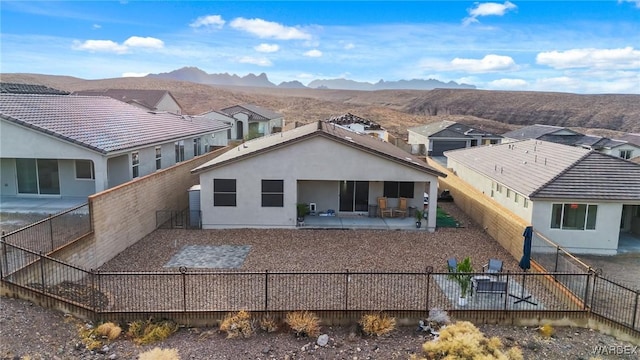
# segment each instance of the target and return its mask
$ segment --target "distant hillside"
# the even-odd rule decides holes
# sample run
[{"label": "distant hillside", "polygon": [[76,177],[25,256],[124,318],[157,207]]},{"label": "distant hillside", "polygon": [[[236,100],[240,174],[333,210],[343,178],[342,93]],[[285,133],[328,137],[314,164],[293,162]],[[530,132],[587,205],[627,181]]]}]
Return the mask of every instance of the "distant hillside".
[{"label": "distant hillside", "polygon": [[374,84],[366,82],[360,82],[344,79],[329,79],[327,80],[314,80],[308,84],[308,88],[331,89],[356,90],[365,91],[398,89],[405,90],[430,90],[440,88],[476,89],[475,85],[461,84],[451,81],[447,83],[432,79],[425,80],[421,79],[390,81],[381,80]]},{"label": "distant hillside", "polygon": [[[313,80],[307,87],[298,81],[283,82],[277,87],[293,88],[312,88],[368,91],[390,89],[400,89],[429,90],[437,88],[448,88],[475,89],[475,86],[466,84],[458,84],[452,81],[447,83],[432,79],[424,80],[420,79],[391,81],[387,81],[381,80],[374,84],[366,82],[360,82],[344,79],[330,79],[326,80]],[[266,74],[262,73],[258,75],[251,74],[241,77],[237,75],[225,73],[221,74],[209,74],[202,70],[196,67],[185,67],[166,73],[150,74],[146,77],[172,80],[187,81],[203,84],[222,86],[276,87],[274,83],[270,82]]]},{"label": "distant hillside", "polygon": [[171,91],[187,114],[198,114],[212,109],[216,110],[241,103],[253,103],[283,114],[287,122],[296,121],[306,123],[349,112],[375,121],[399,137],[404,137],[408,127],[439,121],[445,119],[459,122],[495,133],[502,133],[524,126],[538,123],[570,127],[580,132],[611,137],[615,137],[617,132],[640,132],[640,95],[581,95],[565,93],[492,91],[458,89],[414,90],[389,90],[365,91],[299,88],[286,86],[262,87],[230,86],[212,86],[186,81],[169,80],[157,78],[120,78],[96,80],[85,80],[72,77],[35,74],[0,74],[2,81],[42,85],[70,92],[84,90],[115,88],[134,89],[158,89]]}]

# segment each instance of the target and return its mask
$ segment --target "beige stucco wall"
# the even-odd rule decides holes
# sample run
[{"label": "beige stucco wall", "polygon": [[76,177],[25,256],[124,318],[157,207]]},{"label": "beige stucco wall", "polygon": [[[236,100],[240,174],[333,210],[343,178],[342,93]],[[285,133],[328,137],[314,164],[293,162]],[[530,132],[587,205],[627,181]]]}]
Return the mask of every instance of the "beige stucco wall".
[{"label": "beige stucco wall", "polygon": [[[306,180],[336,182],[342,180],[373,181],[408,181],[419,182],[423,185],[417,189],[425,189],[425,182],[437,183],[436,177],[400,164],[321,137],[316,137],[292,145],[220,167],[200,173],[202,221],[204,228],[263,227],[296,227],[296,204],[304,199],[298,199],[298,184]],[[280,208],[262,208],[261,203],[261,179],[280,179],[284,181],[284,206]],[[213,207],[213,182],[213,178],[236,179],[236,207]],[[327,183],[320,188],[321,193],[329,193],[333,184]],[[421,205],[423,191],[414,192]],[[339,192],[336,184],[335,198],[338,198]],[[370,198],[374,196],[372,186],[370,190]],[[326,206],[332,204],[331,200],[326,200]],[[307,188],[312,184],[303,184]],[[383,185],[379,185],[380,193]]]},{"label": "beige stucco wall", "polygon": [[158,110],[165,111],[177,114],[181,114],[181,110],[179,105],[176,102],[169,94],[165,94],[161,100],[160,100],[156,106]]}]

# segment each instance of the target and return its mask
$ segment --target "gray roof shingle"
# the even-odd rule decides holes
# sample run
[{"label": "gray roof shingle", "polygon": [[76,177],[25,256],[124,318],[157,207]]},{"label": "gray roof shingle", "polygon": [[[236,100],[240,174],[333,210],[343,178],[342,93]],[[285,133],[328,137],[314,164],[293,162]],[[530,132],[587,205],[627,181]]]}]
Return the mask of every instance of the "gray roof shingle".
[{"label": "gray roof shingle", "polygon": [[256,121],[266,121],[281,118],[283,117],[283,115],[256,105],[250,104],[244,104],[242,105],[236,105],[225,108],[220,110],[224,113],[232,116],[238,113],[244,113],[249,115],[249,120]]},{"label": "gray roof shingle", "polygon": [[535,124],[536,125],[526,126],[503,134],[503,137],[518,140],[539,139],[546,135],[554,135],[554,133],[561,131],[566,131],[575,133],[575,135],[582,135],[567,128],[549,125]]},{"label": "gray roof shingle", "polygon": [[126,103],[137,103],[151,110],[157,110],[158,105],[165,95],[168,95],[180,106],[177,101],[170,92],[166,90],[128,89],[108,89],[104,90],[87,90],[74,92],[73,95],[88,96],[107,96]]},{"label": "gray roof shingle", "polygon": [[0,117],[5,120],[17,124],[51,135],[105,154],[111,152],[182,139],[223,130],[231,127],[219,121],[199,117],[183,116],[167,113],[151,113],[136,107],[108,97],[0,94]]},{"label": "gray roof shingle", "polygon": [[445,152],[445,156],[466,166],[521,194],[533,198],[554,198],[640,200],[640,166],[629,161],[581,148],[537,140],[525,140],[518,142],[456,150]]},{"label": "gray roof shingle", "polygon": [[444,120],[442,121],[409,128],[408,131],[432,138],[472,138],[472,135],[478,136],[479,135],[486,137],[491,137],[499,139],[503,136],[488,133],[480,129],[475,129],[463,124],[448,120]]},{"label": "gray roof shingle", "polygon": [[0,93],[27,94],[39,94],[62,95],[67,95],[70,93],[68,92],[52,88],[42,85],[30,84],[10,83],[0,82]]}]

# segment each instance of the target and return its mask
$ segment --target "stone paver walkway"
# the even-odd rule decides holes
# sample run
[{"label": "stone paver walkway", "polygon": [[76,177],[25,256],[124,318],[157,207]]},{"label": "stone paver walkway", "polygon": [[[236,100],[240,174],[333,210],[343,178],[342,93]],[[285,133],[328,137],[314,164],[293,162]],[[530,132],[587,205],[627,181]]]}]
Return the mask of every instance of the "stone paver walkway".
[{"label": "stone paver walkway", "polygon": [[203,245],[190,245],[182,247],[164,266],[166,268],[178,267],[197,268],[220,269],[232,269],[241,267],[251,248],[249,245],[238,246],[226,245],[215,246]]}]

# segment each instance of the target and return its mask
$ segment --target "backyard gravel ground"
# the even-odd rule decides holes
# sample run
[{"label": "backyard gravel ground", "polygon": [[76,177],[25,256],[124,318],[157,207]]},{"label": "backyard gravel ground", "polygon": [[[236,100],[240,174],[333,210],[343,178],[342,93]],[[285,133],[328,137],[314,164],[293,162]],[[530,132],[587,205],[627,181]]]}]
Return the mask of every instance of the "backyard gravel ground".
[{"label": "backyard gravel ground", "polygon": [[[462,224],[464,228],[440,228],[434,233],[411,231],[323,230],[271,230],[257,229],[221,230],[159,230],[146,237],[103,266],[100,270],[155,271],[176,270],[163,267],[184,245],[221,245],[252,246],[240,270],[253,271],[408,271],[423,272],[428,265],[436,271],[445,271],[446,258],[470,256],[476,270],[480,271],[483,264],[490,258],[503,259],[506,271],[519,271],[518,262],[453,204],[442,204],[446,211]],[[85,323],[59,312],[36,306],[27,301],[0,297],[0,359],[136,359],[139,353],[157,346],[177,349],[182,359],[384,359],[407,359],[412,353],[419,353],[421,344],[432,338],[412,327],[400,327],[389,335],[381,338],[362,336],[355,326],[330,327],[323,326],[321,332],[330,336],[329,344],[323,347],[316,346],[316,338],[297,338],[283,326],[280,331],[268,334],[259,331],[249,339],[228,339],[215,328],[182,328],[168,339],[158,344],[139,346],[124,338],[117,340],[98,352],[91,352],[81,346],[76,327]],[[487,336],[498,336],[506,346],[520,346],[526,359],[640,359],[640,350],[633,344],[588,329],[559,327],[550,339],[542,338],[534,328],[491,325],[478,325]],[[601,353],[593,353],[596,346]]]}]

